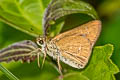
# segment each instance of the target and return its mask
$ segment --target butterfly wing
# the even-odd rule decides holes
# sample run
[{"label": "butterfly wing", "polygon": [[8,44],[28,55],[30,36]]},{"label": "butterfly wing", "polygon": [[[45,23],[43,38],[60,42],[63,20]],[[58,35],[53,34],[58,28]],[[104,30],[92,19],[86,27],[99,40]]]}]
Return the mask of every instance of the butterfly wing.
[{"label": "butterfly wing", "polygon": [[61,58],[60,59],[64,62],[73,67],[78,68],[83,68],[87,63],[90,56],[90,54],[92,50],[91,51],[91,46],[90,41],[86,38],[82,36],[67,36],[69,37],[64,37],[66,38],[62,39],[55,44],[58,46],[58,50],[59,48],[61,55],[60,53]]},{"label": "butterfly wing", "polygon": [[71,66],[77,68],[84,68],[85,66],[88,62],[89,58],[91,54],[92,48],[96,41],[100,33],[101,29],[101,22],[97,20],[89,22],[87,24],[83,24],[83,25],[69,31],[63,33],[59,35],[52,39],[52,41],[54,41],[60,52],[61,60],[62,61]]},{"label": "butterfly wing", "polygon": [[58,40],[62,39],[67,36],[78,35],[84,36],[88,39],[89,39],[92,46],[94,45],[100,34],[101,30],[101,21],[97,20],[92,20],[94,21],[91,21],[78,27],[68,31],[61,34],[60,34],[53,39],[55,41],[60,41]]},{"label": "butterfly wing", "polygon": [[23,40],[25,41],[18,42],[11,45],[6,48],[5,48],[1,50],[0,51],[0,62],[8,62],[12,60],[19,61],[17,60],[22,60],[24,62],[29,62],[35,60],[37,54],[35,54],[36,52],[36,50],[38,47],[35,43],[30,40]]}]

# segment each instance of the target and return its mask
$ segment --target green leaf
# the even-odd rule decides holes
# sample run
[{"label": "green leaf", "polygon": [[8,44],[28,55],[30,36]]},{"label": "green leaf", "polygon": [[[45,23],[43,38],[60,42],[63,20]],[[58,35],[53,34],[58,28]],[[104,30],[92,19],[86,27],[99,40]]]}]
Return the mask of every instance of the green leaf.
[{"label": "green leaf", "polygon": [[43,23],[45,32],[46,32],[49,26],[52,25],[51,22],[54,22],[58,19],[64,16],[77,13],[81,13],[86,14],[90,16],[94,19],[98,19],[97,13],[96,12],[92,6],[87,3],[84,2],[79,0],[52,0],[52,2],[51,2],[46,10],[45,14],[44,21]]},{"label": "green leaf", "polygon": [[[113,46],[109,44],[107,45],[98,47],[94,47],[96,48],[94,49],[92,57],[90,62],[88,66],[82,73],[83,74],[87,76],[90,80],[115,80],[115,78],[114,74],[118,73],[119,69],[118,68],[112,61],[110,58],[113,52]],[[90,73],[91,71],[91,75]]]},{"label": "green leaf", "polygon": [[[37,64],[37,59],[36,61],[29,63],[30,64],[26,63],[22,64],[21,62],[17,62],[3,63],[1,64],[3,65],[8,69],[14,74],[21,80],[54,80],[58,75],[59,77],[59,73],[55,70],[56,69],[52,67],[54,66],[50,64],[51,63],[46,61],[43,68],[41,69],[39,68]],[[0,80],[8,80],[4,74],[0,72]],[[39,62],[42,63],[42,60]]]},{"label": "green leaf", "polygon": [[[120,37],[117,37],[120,35],[116,35],[120,33],[119,29],[120,31],[120,12],[118,12],[114,15],[111,15],[111,17],[109,17],[109,20],[104,20],[103,24],[103,28],[101,34],[101,35],[97,43],[97,45],[103,45],[109,43],[113,44],[115,48],[115,49],[111,58],[113,61],[119,68],[120,70]],[[117,79],[119,80],[120,78],[120,71],[119,74],[116,75]]]},{"label": "green leaf", "polygon": [[[68,79],[64,78],[66,79],[64,80],[69,80],[70,77],[73,76],[71,77],[75,79],[73,80],[79,80],[77,79],[80,77],[85,78],[82,80],[116,80],[114,74],[118,73],[119,71],[118,67],[114,64],[110,58],[112,54],[113,50],[113,46],[110,44],[108,44],[104,46],[99,46],[94,48],[91,58],[91,61],[90,59],[89,63],[86,68],[79,72],[77,70],[77,74],[76,72],[74,76],[74,72],[66,74],[65,76],[69,74],[70,75],[72,75],[68,77],[66,78]],[[77,77],[79,77],[77,78],[75,77]]]},{"label": "green leaf", "polygon": [[50,0],[0,0],[0,20],[8,24],[17,29],[27,33],[30,35],[35,36],[35,37],[43,33],[42,24],[42,19],[44,12],[44,11],[48,4]]},{"label": "green leaf", "polygon": [[[13,43],[16,42],[23,40],[30,40],[34,38],[35,37],[30,36],[26,34],[11,27],[6,24],[5,24],[1,22],[0,23],[0,48],[4,48],[4,47]],[[19,34],[19,38],[18,36]]]},{"label": "green leaf", "polygon": [[117,34],[119,34],[120,32],[120,12],[117,12],[119,13],[115,13],[117,14],[113,16],[112,15],[111,20],[108,21],[103,23],[103,28],[102,33],[100,39],[99,37],[98,45],[102,45],[107,43],[111,43],[114,44],[115,49],[113,54],[112,57],[113,62],[119,67],[120,70],[120,36],[119,38]]},{"label": "green leaf", "polygon": [[[76,80],[80,79],[81,80],[89,80],[87,77],[77,72],[76,73],[74,72],[72,73],[70,73],[64,76],[64,80]],[[58,80],[59,80],[59,79],[58,78]]]},{"label": "green leaf", "polygon": [[4,67],[0,64],[0,70],[11,80],[20,80],[10,72]]}]

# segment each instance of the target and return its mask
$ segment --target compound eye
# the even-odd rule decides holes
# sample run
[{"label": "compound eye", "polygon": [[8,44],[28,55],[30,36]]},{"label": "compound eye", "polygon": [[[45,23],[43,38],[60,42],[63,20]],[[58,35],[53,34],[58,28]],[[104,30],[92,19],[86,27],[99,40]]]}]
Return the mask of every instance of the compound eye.
[{"label": "compound eye", "polygon": [[41,40],[40,39],[39,44],[43,45],[41,44],[44,44],[43,40]]}]

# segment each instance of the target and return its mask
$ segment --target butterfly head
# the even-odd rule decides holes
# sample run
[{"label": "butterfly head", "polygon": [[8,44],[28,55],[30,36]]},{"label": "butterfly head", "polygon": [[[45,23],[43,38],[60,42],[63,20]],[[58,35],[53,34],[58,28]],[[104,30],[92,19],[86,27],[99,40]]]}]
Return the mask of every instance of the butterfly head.
[{"label": "butterfly head", "polygon": [[39,37],[39,39],[38,37],[36,41],[39,46],[42,50],[45,48],[45,38],[43,37]]}]

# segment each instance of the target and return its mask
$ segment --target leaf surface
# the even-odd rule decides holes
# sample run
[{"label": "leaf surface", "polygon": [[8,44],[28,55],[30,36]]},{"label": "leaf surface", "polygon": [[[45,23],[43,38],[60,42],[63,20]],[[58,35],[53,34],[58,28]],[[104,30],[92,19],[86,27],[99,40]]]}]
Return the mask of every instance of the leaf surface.
[{"label": "leaf surface", "polygon": [[31,35],[35,37],[42,34],[43,33],[42,26],[42,20],[45,8],[46,8],[50,0],[0,0],[0,20],[8,24],[17,29],[27,33],[30,35]]}]

